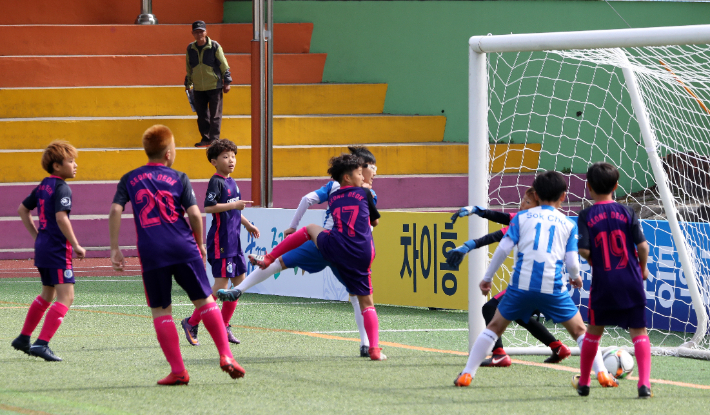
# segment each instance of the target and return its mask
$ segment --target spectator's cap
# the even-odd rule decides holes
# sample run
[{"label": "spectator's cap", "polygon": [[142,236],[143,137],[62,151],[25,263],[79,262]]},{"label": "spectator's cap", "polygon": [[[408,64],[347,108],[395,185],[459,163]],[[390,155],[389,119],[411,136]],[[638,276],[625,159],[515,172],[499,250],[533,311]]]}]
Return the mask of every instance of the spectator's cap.
[{"label": "spectator's cap", "polygon": [[192,31],[199,30],[205,31],[206,29],[206,25],[204,21],[199,20],[192,23]]}]

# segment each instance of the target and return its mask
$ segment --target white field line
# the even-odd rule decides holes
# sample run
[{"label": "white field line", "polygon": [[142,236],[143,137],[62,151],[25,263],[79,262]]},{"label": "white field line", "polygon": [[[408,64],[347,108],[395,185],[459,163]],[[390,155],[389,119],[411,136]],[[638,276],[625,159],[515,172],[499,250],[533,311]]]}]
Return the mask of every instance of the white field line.
[{"label": "white field line", "polygon": [[[258,305],[300,305],[321,304],[342,303],[346,302],[332,301],[321,301],[319,302],[273,302],[269,303],[265,302],[240,302],[239,306]],[[117,305],[104,304],[100,305],[72,305],[71,308],[117,307],[146,307],[146,304],[126,305]],[[172,306],[195,306],[191,303],[186,303],[184,304],[172,304]],[[342,332],[321,332],[324,333],[351,333],[348,331],[344,331]],[[358,333],[356,330],[352,333]],[[320,332],[313,332],[316,333],[322,333]]]},{"label": "white field line", "polygon": [[[80,283],[91,282],[142,282],[142,280],[128,280],[124,279],[114,280],[98,280],[87,278],[82,278]],[[31,283],[35,284],[39,281],[38,280],[32,281],[4,281],[0,278],[0,284],[7,283]]]},{"label": "white field line", "polygon": [[[468,328],[451,328],[447,329],[399,329],[383,330],[379,330],[379,332],[453,332],[468,331]],[[351,334],[360,333],[357,331],[315,331],[311,333],[322,334]]]}]

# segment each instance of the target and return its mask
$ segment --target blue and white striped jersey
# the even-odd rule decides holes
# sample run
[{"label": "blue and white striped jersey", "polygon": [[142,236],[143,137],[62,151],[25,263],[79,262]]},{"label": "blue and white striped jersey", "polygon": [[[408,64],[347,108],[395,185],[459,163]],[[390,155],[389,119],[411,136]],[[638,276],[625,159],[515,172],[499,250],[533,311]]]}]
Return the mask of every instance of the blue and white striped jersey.
[{"label": "blue and white striped jersey", "polygon": [[549,294],[562,292],[565,285],[562,272],[567,252],[578,252],[578,237],[577,224],[551,206],[543,205],[528,210],[519,212],[512,220],[505,237],[511,239],[517,248],[517,252],[514,269],[509,286],[522,290]]}]

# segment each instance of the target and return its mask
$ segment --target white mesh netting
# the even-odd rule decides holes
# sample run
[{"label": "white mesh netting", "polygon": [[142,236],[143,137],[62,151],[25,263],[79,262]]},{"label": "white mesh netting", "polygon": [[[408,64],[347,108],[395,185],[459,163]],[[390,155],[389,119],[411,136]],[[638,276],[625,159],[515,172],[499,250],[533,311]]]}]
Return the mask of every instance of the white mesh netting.
[{"label": "white mesh netting", "polygon": [[[489,204],[492,209],[515,210],[537,171],[556,170],[569,176],[569,197],[562,210],[571,217],[592,202],[585,188],[585,173],[591,162],[606,161],[618,167],[621,177],[615,199],[634,208],[641,218],[645,234],[651,247],[649,266],[652,276],[646,283],[648,323],[651,341],[657,353],[678,353],[677,348],[692,339],[696,331],[705,332],[707,327],[698,327],[695,306],[708,310],[710,277],[710,102],[710,45],[619,49],[506,53],[488,54],[489,113],[488,118],[490,143],[498,145],[491,159],[491,174],[489,182]],[[662,203],[622,70],[625,65],[633,70],[657,143],[656,148],[678,211],[678,218],[694,267],[702,304],[693,304]],[[540,345],[526,331],[514,324],[504,339],[506,346],[523,347]],[[572,294],[585,318],[591,272],[588,263],[582,262],[585,289]],[[608,329],[603,339],[604,345],[632,346],[629,336],[624,330]],[[503,289],[510,275],[511,260],[499,273],[497,289]],[[575,345],[561,326],[550,325],[553,333],[570,345]],[[707,351],[710,345],[707,336],[701,336],[697,349]],[[681,348],[681,354],[698,354]]]}]

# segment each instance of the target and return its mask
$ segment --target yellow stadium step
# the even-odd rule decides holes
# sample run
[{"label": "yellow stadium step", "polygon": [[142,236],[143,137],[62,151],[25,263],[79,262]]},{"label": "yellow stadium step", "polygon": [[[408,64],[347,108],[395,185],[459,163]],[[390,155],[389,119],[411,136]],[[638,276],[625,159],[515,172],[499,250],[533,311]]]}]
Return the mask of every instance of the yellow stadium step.
[{"label": "yellow stadium step", "polygon": [[[410,143],[406,144],[371,144],[367,146],[377,158],[378,174],[389,175],[465,174],[468,170],[467,144],[435,143]],[[326,177],[328,159],[347,151],[345,146],[274,146],[274,177]],[[111,150],[107,149],[85,149],[79,151],[77,179],[84,181],[117,180],[128,171],[146,163],[146,156],[142,149]],[[47,175],[40,167],[41,150],[2,150],[0,154],[0,174],[4,182],[37,182]],[[207,160],[204,149],[180,148],[177,153],[174,169],[186,172],[193,179],[207,179],[214,173],[214,169]],[[512,155],[505,162],[506,172],[532,172],[537,168],[540,145],[505,145]],[[251,148],[243,147],[238,149],[237,164],[233,178],[246,178],[250,177],[251,159]],[[503,161],[493,161],[492,172],[499,172],[503,165]],[[496,151],[496,146],[491,146],[491,157]],[[436,189],[431,189],[431,197],[436,197]]]},{"label": "yellow stadium step", "polygon": [[[127,117],[136,116],[193,115],[183,87],[179,86],[142,86],[138,87],[37,88],[0,89],[0,118],[69,117]],[[279,115],[328,114],[373,114],[382,113],[387,89],[387,84],[290,84],[292,85],[274,85],[274,113]],[[224,95],[223,111],[225,115],[250,115],[250,85],[233,85],[229,93]]]},{"label": "yellow stadium step", "polygon": [[[168,116],[164,117],[100,118],[93,119],[76,118],[0,119],[0,149],[41,149],[54,139],[69,140],[76,148],[141,148],[141,135],[149,127],[155,124],[164,124],[172,130],[178,147],[191,147],[200,139],[195,117]],[[354,143],[443,142],[446,118],[442,116],[344,115],[277,116],[274,120],[274,145],[345,145]],[[250,146],[251,122],[250,116],[227,116],[222,119],[221,137],[230,139],[240,146]]]}]

